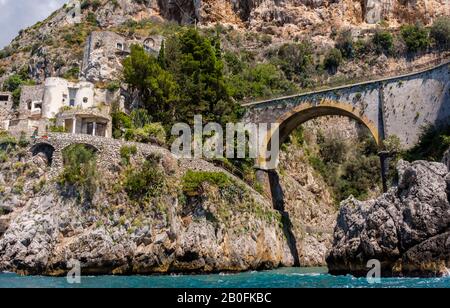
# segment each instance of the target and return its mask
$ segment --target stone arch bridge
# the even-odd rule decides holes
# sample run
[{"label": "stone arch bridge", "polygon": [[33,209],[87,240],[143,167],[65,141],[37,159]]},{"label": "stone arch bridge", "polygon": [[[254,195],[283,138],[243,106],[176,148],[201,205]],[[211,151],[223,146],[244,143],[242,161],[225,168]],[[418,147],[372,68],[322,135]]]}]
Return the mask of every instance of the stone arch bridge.
[{"label": "stone arch bridge", "polygon": [[[429,69],[405,75],[318,91],[253,103],[244,104],[246,110],[245,122],[250,123],[276,123],[280,125],[277,131],[280,137],[280,142],[284,141],[294,129],[303,123],[314,118],[330,115],[338,115],[353,118],[367,127],[376,141],[380,146],[384,139],[394,134],[399,137],[404,148],[408,148],[414,145],[418,141],[424,126],[446,124],[450,123],[450,60],[442,64]],[[264,170],[276,170],[276,164],[267,164],[265,157],[260,157],[257,162],[257,168]],[[276,131],[271,131],[265,139],[265,148],[269,147],[272,135]]]},{"label": "stone arch bridge", "polygon": [[113,166],[113,162],[120,160],[120,149],[125,145],[134,145],[140,153],[145,156],[158,153],[162,155],[170,155],[169,151],[155,145],[130,142],[124,142],[116,139],[77,134],[55,133],[50,133],[46,136],[41,138],[35,139],[31,145],[29,150],[32,156],[40,155],[44,155],[50,168],[50,177],[58,174],[63,169],[63,150],[72,145],[79,144],[84,145],[96,152],[99,166],[107,170]]}]

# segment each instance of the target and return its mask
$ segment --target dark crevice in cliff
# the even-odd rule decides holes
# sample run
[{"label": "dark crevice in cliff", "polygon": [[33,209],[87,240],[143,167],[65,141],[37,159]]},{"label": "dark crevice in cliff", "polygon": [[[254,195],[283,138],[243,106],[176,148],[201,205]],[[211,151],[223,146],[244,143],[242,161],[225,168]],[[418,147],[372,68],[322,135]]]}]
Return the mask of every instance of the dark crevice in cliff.
[{"label": "dark crevice in cliff", "polygon": [[299,255],[297,247],[297,241],[293,232],[293,227],[291,219],[289,213],[285,210],[284,195],[280,182],[279,174],[275,171],[271,171],[268,173],[271,190],[272,200],[274,208],[280,212],[282,216],[283,231],[286,238],[288,242],[289,248],[294,259],[294,266],[300,266],[300,262]]}]

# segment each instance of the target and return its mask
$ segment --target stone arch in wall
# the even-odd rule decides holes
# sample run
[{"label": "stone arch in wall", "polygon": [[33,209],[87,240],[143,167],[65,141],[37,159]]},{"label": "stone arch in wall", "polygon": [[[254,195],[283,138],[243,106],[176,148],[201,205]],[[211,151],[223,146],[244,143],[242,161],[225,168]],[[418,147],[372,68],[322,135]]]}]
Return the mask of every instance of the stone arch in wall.
[{"label": "stone arch in wall", "polygon": [[62,158],[62,162],[64,165],[64,155],[65,151],[66,151],[72,147],[77,146],[82,146],[87,149],[98,155],[100,153],[99,149],[95,146],[91,144],[87,143],[78,143],[74,142],[66,146],[61,150]]},{"label": "stone arch in wall", "polygon": [[42,155],[42,157],[45,157],[48,166],[52,165],[55,149],[51,144],[47,143],[38,143],[34,145],[33,145],[30,150],[32,154],[32,156]]},{"label": "stone arch in wall", "polygon": [[[351,118],[364,125],[370,132],[378,146],[380,146],[382,142],[380,138],[378,127],[375,123],[365,116],[363,111],[353,105],[330,100],[324,100],[318,104],[308,103],[302,104],[288,111],[274,122],[278,124],[278,128],[270,130],[264,140],[264,148],[269,149],[271,145],[271,140],[275,133],[279,133],[279,144],[281,145],[289,136],[292,132],[302,124],[312,119],[324,116],[343,116]],[[259,157],[256,165],[261,169],[268,170],[272,170],[276,169],[279,153],[277,152],[276,160],[272,159],[275,164],[271,163],[269,164],[265,156],[261,156]]]}]

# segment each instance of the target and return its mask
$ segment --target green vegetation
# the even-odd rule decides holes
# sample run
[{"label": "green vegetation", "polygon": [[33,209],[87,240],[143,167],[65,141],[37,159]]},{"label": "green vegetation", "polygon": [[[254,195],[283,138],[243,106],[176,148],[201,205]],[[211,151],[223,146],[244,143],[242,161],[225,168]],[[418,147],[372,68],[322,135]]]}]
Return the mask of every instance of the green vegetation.
[{"label": "green vegetation", "polygon": [[58,179],[58,184],[67,190],[67,187],[71,187],[75,188],[79,198],[84,202],[91,202],[98,186],[98,177],[96,159],[96,154],[94,150],[82,144],[76,144],[71,146],[70,146],[63,151],[64,169]]},{"label": "green vegetation", "polygon": [[207,183],[217,186],[219,188],[225,188],[233,183],[229,177],[225,173],[221,172],[210,172],[196,171],[188,170],[182,179],[183,191],[186,195],[191,196],[196,196],[201,193],[200,189],[201,189],[202,184]]},{"label": "green vegetation", "polygon": [[401,31],[401,35],[406,45],[409,52],[414,53],[424,51],[428,48],[430,44],[429,33],[427,29],[420,24],[413,25],[408,25],[402,26]]},{"label": "green vegetation", "polygon": [[394,44],[394,40],[393,36],[390,32],[383,30],[379,31],[377,31],[374,36],[372,41],[376,52],[379,54],[383,53],[387,55],[391,55],[393,52]]},{"label": "green vegetation", "polygon": [[443,49],[445,50],[449,50],[450,48],[450,17],[446,16],[443,16],[436,19],[433,24],[430,34],[433,39],[438,47]]},{"label": "green vegetation", "polygon": [[337,205],[351,195],[359,199],[365,199],[370,197],[370,192],[381,188],[381,183],[380,160],[378,154],[378,148],[373,138],[368,136],[362,137],[355,143],[334,137],[319,135],[317,137],[317,145],[309,144],[305,139],[302,127],[294,131],[291,135],[289,143],[302,147],[307,156],[308,161],[315,170],[319,173],[330,188],[334,199]]},{"label": "green vegetation", "polygon": [[351,30],[345,30],[340,33],[339,34],[336,40],[336,44],[335,47],[340,50],[341,53],[344,58],[348,59],[352,59],[355,55],[355,49],[352,35]]},{"label": "green vegetation", "polygon": [[287,79],[305,87],[310,85],[309,79],[315,68],[314,67],[312,47],[309,42],[298,43],[284,44],[278,49],[276,55],[271,61],[278,66],[284,73]]},{"label": "green vegetation", "polygon": [[327,54],[324,61],[324,67],[332,73],[335,73],[341,64],[343,60],[342,54],[340,50],[336,48],[332,48]]},{"label": "green vegetation", "polygon": [[6,149],[9,147],[14,147],[18,144],[17,140],[6,131],[0,130],[0,149]]},{"label": "green vegetation", "polygon": [[137,154],[137,147],[135,146],[122,146],[120,150],[120,154],[122,159],[122,163],[125,165],[129,165],[131,157]]},{"label": "green vegetation", "polygon": [[159,123],[150,123],[145,125],[141,128],[137,128],[127,129],[124,136],[126,141],[133,141],[143,143],[152,143],[150,142],[156,143],[163,146],[166,142],[166,132],[163,126]]},{"label": "green vegetation", "polygon": [[27,74],[28,76],[27,71],[24,70],[17,74],[12,75],[4,81],[2,90],[5,91],[12,92],[12,95],[14,104],[14,108],[18,107],[20,102],[21,88],[22,85],[33,85],[35,81],[29,80]]},{"label": "green vegetation", "polygon": [[444,127],[438,127],[430,126],[426,127],[423,131],[419,142],[416,146],[404,153],[401,154],[403,158],[409,161],[421,160],[436,161],[441,161],[444,153],[450,146],[450,125]]},{"label": "green vegetation", "polygon": [[146,160],[142,166],[137,169],[131,166],[130,166],[125,170],[125,174],[123,182],[123,186],[129,198],[134,201],[143,201],[159,197],[164,190],[166,183],[166,178],[164,172],[158,164],[156,160]]},{"label": "green vegetation", "polygon": [[113,137],[118,139],[122,138],[128,141],[132,141],[144,143],[148,143],[152,142],[164,145],[166,141],[166,131],[161,123],[151,122],[152,118],[149,115],[146,109],[134,109],[129,116],[122,112],[112,112],[113,128]]},{"label": "green vegetation", "polygon": [[131,90],[137,92],[143,104],[142,108],[145,108],[155,121],[166,123],[171,123],[174,119],[174,113],[177,100],[177,86],[172,75],[160,67],[156,58],[146,53],[142,47],[135,45],[131,47],[131,54],[124,62],[124,81],[129,85]]},{"label": "green vegetation", "polygon": [[73,67],[71,68],[63,74],[63,78],[70,80],[77,80],[79,76],[80,71],[79,67]]},{"label": "green vegetation", "polygon": [[282,71],[280,71],[274,64],[255,64],[257,65],[245,67],[240,73],[231,75],[227,78],[228,84],[230,87],[230,95],[234,98],[241,101],[245,101],[257,98],[270,97],[295,93],[299,90],[294,84],[286,79]]}]

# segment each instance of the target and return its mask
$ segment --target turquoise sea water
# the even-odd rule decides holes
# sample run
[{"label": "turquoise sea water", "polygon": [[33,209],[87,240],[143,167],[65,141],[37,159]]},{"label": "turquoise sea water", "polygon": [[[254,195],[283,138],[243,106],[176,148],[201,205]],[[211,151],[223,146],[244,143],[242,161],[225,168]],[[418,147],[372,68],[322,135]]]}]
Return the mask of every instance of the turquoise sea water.
[{"label": "turquoise sea water", "polygon": [[415,278],[388,278],[382,279],[381,283],[370,285],[366,279],[347,276],[336,277],[327,274],[325,268],[286,268],[277,270],[256,272],[250,272],[238,274],[201,275],[193,276],[186,275],[170,276],[130,276],[126,277],[112,276],[82,277],[81,284],[75,285],[68,284],[65,278],[35,277],[24,277],[9,273],[0,274],[0,288],[8,288],[22,287],[29,288],[126,288],[244,288],[350,288],[373,287],[400,288],[450,288],[450,277],[425,279]]}]

